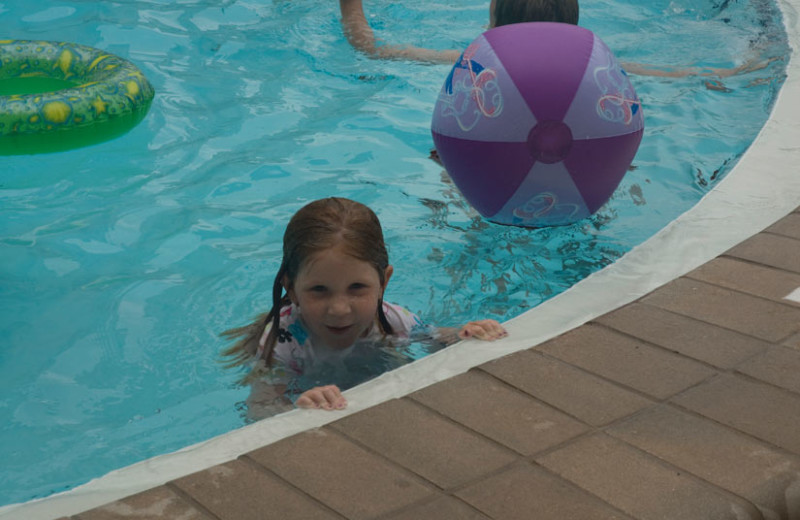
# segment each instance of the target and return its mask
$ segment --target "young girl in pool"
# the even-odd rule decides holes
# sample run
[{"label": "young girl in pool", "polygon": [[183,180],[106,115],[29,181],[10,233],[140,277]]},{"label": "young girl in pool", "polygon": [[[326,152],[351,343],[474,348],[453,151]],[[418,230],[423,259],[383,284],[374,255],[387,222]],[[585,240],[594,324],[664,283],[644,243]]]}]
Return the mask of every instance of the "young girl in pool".
[{"label": "young girl in pool", "polygon": [[[286,393],[294,379],[312,369],[314,364],[346,357],[358,341],[391,337],[408,338],[414,331],[426,328],[419,318],[404,308],[382,300],[394,268],[389,264],[381,226],[375,213],[365,205],[343,198],[327,198],[312,202],[302,208],[290,219],[283,238],[283,259],[273,283],[273,302],[271,310],[249,325],[224,332],[223,336],[240,339],[222,354],[230,359],[229,366],[251,364],[253,368],[243,381],[252,384],[248,408],[258,408],[252,415],[262,416],[284,410],[292,404]],[[296,406],[305,408],[342,409],[347,403],[336,383],[305,390],[295,401]],[[439,329],[441,338],[474,338],[490,341],[507,335],[505,329],[495,320],[487,319],[470,322],[458,329]]]},{"label": "young girl in pool", "polygon": [[[433,63],[453,63],[461,56],[461,50],[435,50],[408,46],[378,45],[363,9],[362,0],[340,0],[340,7],[344,32],[348,40],[353,47],[371,57],[387,59],[405,59]],[[514,23],[538,21],[560,22],[578,25],[578,0],[491,0],[489,8],[489,28]]]},{"label": "young girl in pool", "polygon": [[[461,50],[436,50],[407,46],[379,45],[367,20],[363,9],[362,0],[340,0],[340,7],[344,32],[351,45],[357,50],[373,58],[390,59],[404,59],[430,63],[453,63],[461,57]],[[515,23],[534,22],[554,22],[578,25],[579,7],[578,0],[491,0],[489,7],[489,29]],[[762,69],[770,63],[755,55],[736,68],[710,68],[706,67],[668,68],[632,63],[621,63],[622,67],[630,74],[669,77],[698,76],[708,78],[704,84],[711,90],[726,90],[717,79]]]}]

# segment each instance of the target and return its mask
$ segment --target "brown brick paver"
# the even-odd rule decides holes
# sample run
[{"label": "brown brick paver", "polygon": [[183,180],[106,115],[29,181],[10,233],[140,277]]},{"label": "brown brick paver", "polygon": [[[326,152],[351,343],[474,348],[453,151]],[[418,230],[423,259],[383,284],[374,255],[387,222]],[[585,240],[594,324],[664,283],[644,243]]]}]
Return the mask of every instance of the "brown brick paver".
[{"label": "brown brick paver", "polygon": [[217,518],[224,520],[277,520],[289,518],[302,518],[312,520],[331,520],[338,517],[310,499],[302,493],[271,475],[241,460],[236,460],[175,480],[174,485],[184,492]]},{"label": "brown brick paver", "polygon": [[[393,511],[430,496],[432,491],[408,473],[390,464],[383,458],[370,453],[328,428],[302,433],[250,453],[249,457],[347,518],[362,519]],[[360,500],[353,500],[352,496],[361,496]]]},{"label": "brown brick paver", "polygon": [[461,498],[494,519],[515,520],[550,520],[579,519],[606,520],[628,520],[630,517],[594,496],[538,466],[522,464],[461,490],[456,494]]},{"label": "brown brick paver", "polygon": [[593,426],[600,426],[633,413],[653,403],[646,398],[566,363],[546,357],[537,352],[524,351],[480,366],[483,370],[533,396]]},{"label": "brown brick paver", "polygon": [[587,431],[589,427],[559,411],[536,400],[480,371],[470,371],[468,373],[429,387],[412,395],[412,398],[466,426],[524,455],[532,455],[563,442]]},{"label": "brown brick paver", "polygon": [[658,519],[704,520],[758,518],[758,511],[746,501],[712,486],[688,474],[677,467],[668,466],[656,458],[604,434],[599,433],[537,459],[541,464],[636,518],[645,520]]},{"label": "brown brick paver", "polygon": [[745,360],[767,349],[771,343],[759,339],[659,308],[639,303],[634,303],[598,318],[597,322],[661,347],[669,351],[724,369],[733,368]]},{"label": "brown brick paver", "polygon": [[470,506],[464,502],[449,496],[443,496],[432,502],[422,504],[385,518],[388,520],[436,520],[447,519],[470,520],[489,520],[489,518]]},{"label": "brown brick paver", "polygon": [[453,422],[407,399],[391,401],[333,423],[332,427],[423,477],[441,488],[452,488],[490,473],[512,462],[515,457],[512,452]]},{"label": "brown brick paver", "polygon": [[733,375],[725,375],[692,389],[673,399],[676,404],[773,444],[796,454],[800,454],[800,396],[770,385]]},{"label": "brown brick paver", "polygon": [[79,515],[82,520],[123,520],[133,518],[140,520],[159,520],[167,518],[178,518],[188,520],[209,520],[215,517],[206,514],[178,495],[174,490],[161,486],[118,501]]},{"label": "brown brick paver", "polygon": [[463,520],[629,520],[800,519],[800,304],[784,298],[800,286],[800,208],[717,258],[639,299],[551,340],[482,365],[463,374],[248,453],[238,459],[75,516],[71,520],[171,519],[206,520],[246,519]]},{"label": "brown brick paver", "polygon": [[676,313],[702,320],[706,322],[772,342],[780,341],[799,329],[800,323],[800,308],[794,308],[788,305],[768,300],[687,278],[679,278],[645,297],[642,301]]},{"label": "brown brick paver", "polygon": [[800,273],[800,240],[790,237],[766,233],[762,233],[754,236],[731,249],[728,254],[735,257],[796,273]]},{"label": "brown brick paver", "polygon": [[765,353],[750,360],[740,366],[739,371],[750,376],[800,394],[800,350],[776,346],[770,349]]},{"label": "brown brick paver", "polygon": [[716,373],[713,369],[687,358],[647,344],[639,340],[621,334],[596,324],[587,324],[541,346],[540,350],[571,364],[608,379],[659,399],[667,398],[708,378]]},{"label": "brown brick paver", "polygon": [[792,336],[786,340],[783,344],[784,345],[790,348],[792,348],[796,350],[800,350],[800,333],[799,333]]},{"label": "brown brick paver", "polygon": [[795,288],[800,287],[800,275],[778,269],[731,258],[721,257],[710,262],[690,273],[687,276],[698,280],[758,296],[784,304],[800,306],[800,302],[793,302],[784,298]]},{"label": "brown brick paver", "polygon": [[709,420],[681,411],[669,406],[658,406],[610,428],[610,434],[677,467],[683,468],[713,484],[749,500],[761,510],[765,518],[789,518],[787,499],[800,482],[800,458],[792,457],[753,438]]}]

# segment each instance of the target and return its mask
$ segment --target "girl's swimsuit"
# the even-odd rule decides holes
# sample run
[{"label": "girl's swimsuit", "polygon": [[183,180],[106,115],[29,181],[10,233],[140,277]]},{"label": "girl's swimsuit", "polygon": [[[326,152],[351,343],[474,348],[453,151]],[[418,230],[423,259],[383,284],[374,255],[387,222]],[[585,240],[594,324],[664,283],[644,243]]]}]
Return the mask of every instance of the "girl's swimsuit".
[{"label": "girl's swimsuit", "polygon": [[[346,349],[342,350],[335,350],[313,345],[310,336],[301,319],[301,309],[293,303],[281,308],[277,341],[274,349],[272,366],[263,379],[267,384],[287,386],[286,394],[294,400],[308,383],[299,383],[297,379],[303,376],[310,377],[332,367],[334,372],[345,370],[344,362],[346,358],[355,356],[361,346],[374,350],[375,342],[381,340],[385,337],[375,322],[365,337]],[[430,333],[430,327],[424,324],[419,317],[402,307],[383,301],[383,311],[393,330],[392,338],[405,338]],[[260,340],[256,360],[262,362],[264,345],[272,327],[272,321],[265,328]],[[333,382],[315,381],[315,386]]]}]

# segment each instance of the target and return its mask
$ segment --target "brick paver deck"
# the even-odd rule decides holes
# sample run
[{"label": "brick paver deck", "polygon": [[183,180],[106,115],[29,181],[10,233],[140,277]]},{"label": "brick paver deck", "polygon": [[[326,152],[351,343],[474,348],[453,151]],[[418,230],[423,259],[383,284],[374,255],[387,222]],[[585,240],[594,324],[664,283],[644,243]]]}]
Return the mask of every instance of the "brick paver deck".
[{"label": "brick paver deck", "polygon": [[800,519],[800,302],[785,298],[800,286],[800,207],[795,212],[712,261],[636,301],[543,344],[488,363],[440,383],[267,446],[226,463],[108,505],[70,517],[75,520],[160,519],[310,520],[315,519],[455,520],[716,519]]}]

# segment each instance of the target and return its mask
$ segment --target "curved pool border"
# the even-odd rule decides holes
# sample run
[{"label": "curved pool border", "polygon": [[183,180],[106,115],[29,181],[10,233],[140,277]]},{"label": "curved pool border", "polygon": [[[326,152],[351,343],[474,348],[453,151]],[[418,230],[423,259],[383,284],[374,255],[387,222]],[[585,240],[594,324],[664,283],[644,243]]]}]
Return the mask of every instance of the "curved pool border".
[{"label": "curved pool border", "polygon": [[404,396],[429,385],[450,378],[488,361],[535,346],[635,300],[712,259],[786,215],[800,205],[800,175],[793,173],[792,167],[800,161],[800,65],[796,57],[800,48],[799,0],[778,0],[792,51],[787,68],[787,77],[768,120],[744,156],[729,174],[695,206],[613,264],[593,274],[561,294],[507,322],[510,337],[490,344],[474,341],[465,341],[345,392],[350,404],[346,411],[324,413],[314,410],[296,410],[258,422],[198,444],[117,470],[69,491],[21,504],[0,507],[0,518],[47,519],[73,515],[233,459],[243,454],[300,432],[321,426],[394,398]]}]

